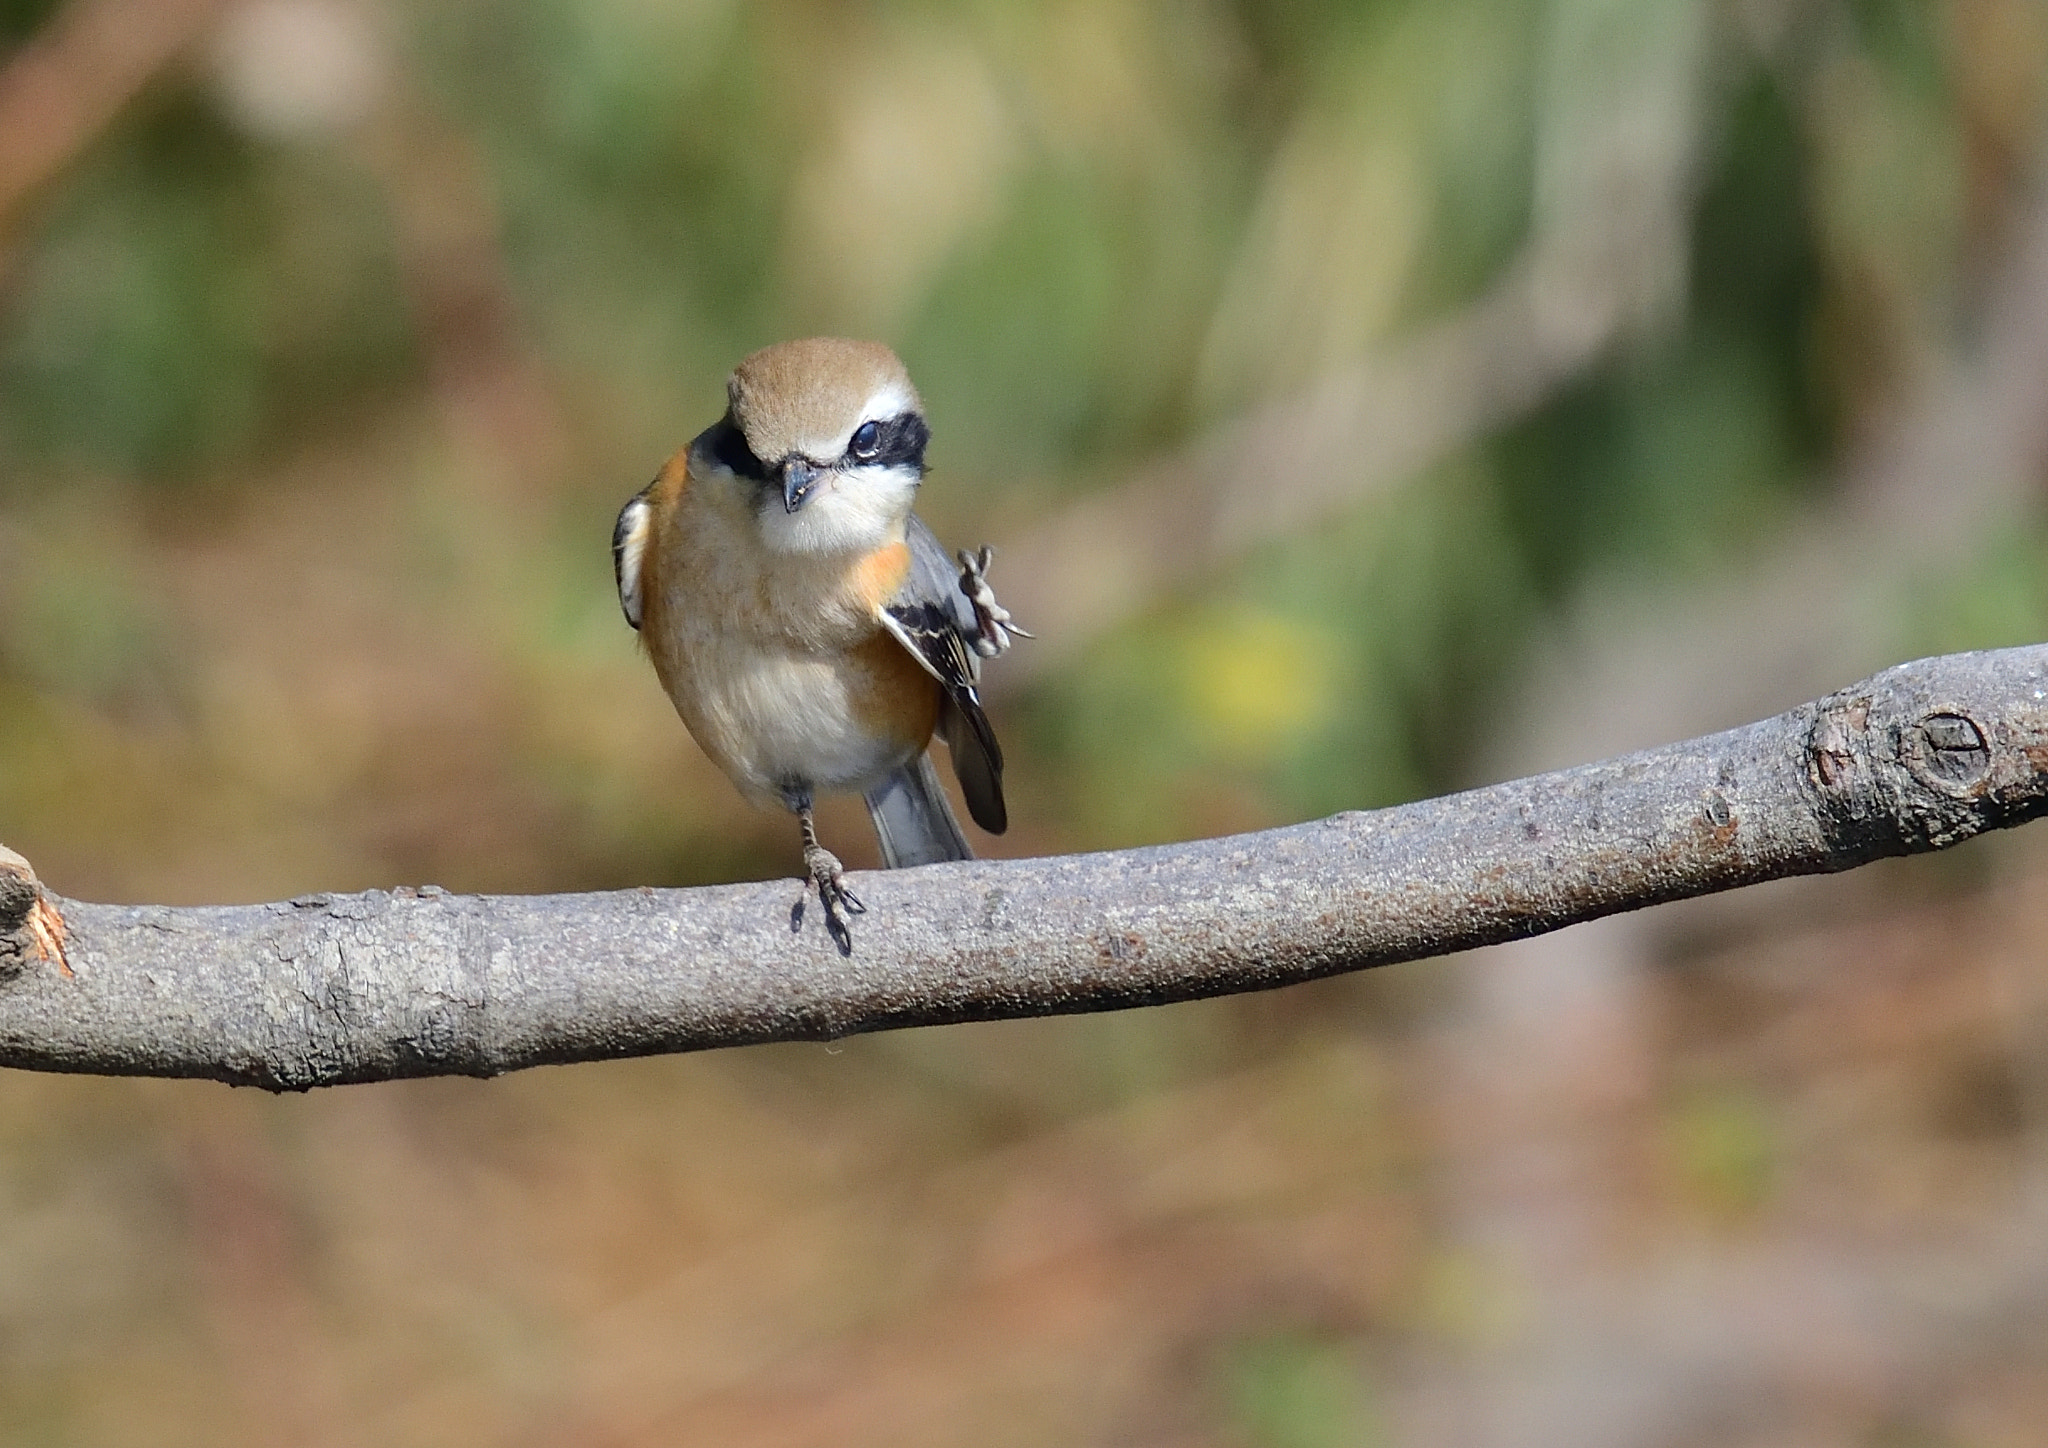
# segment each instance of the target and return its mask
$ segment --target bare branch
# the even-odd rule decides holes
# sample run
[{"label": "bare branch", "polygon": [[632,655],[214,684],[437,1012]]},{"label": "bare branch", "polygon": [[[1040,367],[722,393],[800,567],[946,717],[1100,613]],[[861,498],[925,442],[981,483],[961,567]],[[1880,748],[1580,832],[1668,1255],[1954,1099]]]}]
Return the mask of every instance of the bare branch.
[{"label": "bare branch", "polygon": [[[43,901],[61,912],[72,976],[20,964],[0,986],[0,1064],[37,1069],[205,1077],[281,1090],[432,1074],[489,1075],[521,1067],[956,1022],[1111,1009],[1259,989],[1541,933],[1612,913],[1790,875],[1838,871],[1884,856],[1931,850],[2048,812],[2048,645],[1910,663],[1770,720],[1682,744],[1405,806],[1243,836],[1105,854],[940,866],[864,876],[858,889],[872,907],[847,958],[799,911],[796,882],[571,896],[464,897],[432,889],[304,898],[276,905],[176,909]],[[1,923],[0,960],[33,958],[16,909]]]},{"label": "bare branch", "polygon": [[[1825,1252],[1791,1240],[1752,1260],[1724,1253],[1712,1275],[1728,1292],[1698,1292],[1688,1331],[1720,1313],[1723,1320],[1681,1343],[1667,1332],[1671,1283],[1654,1274],[1588,1291],[1592,1250],[1633,1207],[1626,1117],[1656,1110],[1662,994],[1645,968],[1673,929],[1730,928],[1741,897],[1721,895],[1699,910],[1614,917],[1565,938],[1536,941],[1463,964],[1458,1005],[1421,1089],[1458,1100],[1460,1129],[1447,1145],[1445,1200],[1454,1235],[1520,1283],[1528,1333],[1510,1333],[1426,1377],[1419,1393],[1470,1407],[1474,1447],[1574,1442],[1650,1444],[1733,1383],[1769,1382],[1797,1357],[1771,1338],[1793,1303],[1811,1302]],[[1595,580],[1548,648],[1538,651],[1490,755],[1494,773],[1527,771],[1751,718],[1893,654],[1900,580],[1956,568],[2037,490],[2048,439],[2048,197],[2036,164],[2029,185],[2015,189],[2007,251],[1985,268],[1983,288],[1951,340],[1913,372],[1833,480],[1824,506],[1798,526],[1777,528],[1758,555],[1705,587]],[[1892,1354],[1888,1372],[1925,1376],[1931,1343],[1968,1337],[1959,1320],[1873,1306],[1902,1282],[1901,1266],[1871,1259],[1828,1289],[1864,1298],[1862,1321],[1888,1324],[1871,1349]],[[2001,1229],[1974,1247],[2017,1292],[2023,1280]],[[2015,1243],[2039,1227],[2038,1215],[2011,1225]],[[1625,1407],[1606,1389],[1622,1377],[1631,1384]],[[1729,1354],[1696,1351],[1707,1340],[1736,1345]],[[1801,896],[1777,896],[1777,910],[1798,909]],[[1732,1421],[1715,1429],[1723,1439],[1743,1436]]]}]

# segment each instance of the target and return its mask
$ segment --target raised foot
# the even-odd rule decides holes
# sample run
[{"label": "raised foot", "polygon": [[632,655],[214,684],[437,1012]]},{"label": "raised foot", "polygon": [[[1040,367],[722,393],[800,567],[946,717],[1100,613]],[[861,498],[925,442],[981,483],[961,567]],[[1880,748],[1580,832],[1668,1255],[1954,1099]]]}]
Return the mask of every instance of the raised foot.
[{"label": "raised foot", "polygon": [[962,551],[956,554],[961,567],[959,587],[974,609],[977,622],[977,633],[971,642],[976,652],[983,657],[995,657],[1008,649],[1015,638],[1034,638],[1032,634],[1017,625],[1008,610],[999,604],[986,577],[993,558],[993,548],[985,546],[974,552]]},{"label": "raised foot", "polygon": [[818,892],[828,933],[843,954],[851,954],[851,936],[843,915],[866,914],[866,906],[845,886],[843,864],[830,852],[817,844],[808,844],[804,851],[804,863],[809,882]]}]

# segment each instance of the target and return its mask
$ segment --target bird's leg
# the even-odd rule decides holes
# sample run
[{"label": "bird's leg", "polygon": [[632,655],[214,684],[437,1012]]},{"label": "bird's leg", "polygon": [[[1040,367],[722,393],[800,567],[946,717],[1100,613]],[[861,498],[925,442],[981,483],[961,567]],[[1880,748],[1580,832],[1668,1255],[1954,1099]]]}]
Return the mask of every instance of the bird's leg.
[{"label": "bird's leg", "polygon": [[981,657],[995,657],[1008,650],[1014,638],[1031,638],[1035,636],[1014,623],[1008,610],[999,604],[985,575],[992,562],[993,549],[984,545],[977,552],[961,551],[957,556],[961,569],[959,588],[975,610],[978,629],[971,645]]},{"label": "bird's leg", "polygon": [[864,914],[867,907],[845,886],[842,862],[820,844],[816,833],[811,796],[807,790],[791,792],[790,806],[798,816],[803,842],[803,860],[809,883],[817,889],[829,933],[843,954],[851,952],[851,936],[841,914]]}]

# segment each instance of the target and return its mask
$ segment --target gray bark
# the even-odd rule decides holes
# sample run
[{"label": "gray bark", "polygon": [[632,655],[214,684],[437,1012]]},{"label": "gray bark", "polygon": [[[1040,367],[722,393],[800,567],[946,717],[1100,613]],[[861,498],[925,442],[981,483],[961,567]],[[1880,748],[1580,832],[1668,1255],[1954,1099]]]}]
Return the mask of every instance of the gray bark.
[{"label": "gray bark", "polygon": [[18,878],[0,892],[0,1065],[62,1071],[202,1077],[281,1090],[434,1074],[490,1075],[522,1067],[946,1023],[1122,1008],[1266,988],[1513,939],[1660,902],[1938,848],[2048,812],[2048,645],[1921,660],[1765,721],[1701,739],[1432,800],[1249,835],[1092,855],[954,864],[852,877],[870,911],[855,919],[852,953],[841,955],[794,880],[694,889],[530,897],[460,896],[429,888],[202,909],[99,905],[40,895],[63,924],[69,975],[30,937],[32,892]]}]

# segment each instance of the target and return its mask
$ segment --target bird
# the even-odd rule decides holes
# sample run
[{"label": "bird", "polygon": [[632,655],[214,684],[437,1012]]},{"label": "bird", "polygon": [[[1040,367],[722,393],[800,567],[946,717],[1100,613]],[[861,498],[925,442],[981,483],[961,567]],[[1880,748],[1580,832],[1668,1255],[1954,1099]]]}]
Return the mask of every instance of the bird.
[{"label": "bird", "polygon": [[744,358],[728,376],[726,413],[667,461],[651,483],[623,506],[613,533],[613,560],[620,605],[690,736],[749,801],[797,816],[807,890],[816,889],[828,932],[844,954],[852,950],[845,914],[865,914],[838,858],[820,844],[813,814],[819,795],[863,794],[887,867],[974,858],[926,751],[934,737],[944,739],[971,818],[992,835],[1007,829],[1002,752],[979,695],[980,663],[1027,635],[998,603],[986,579],[991,549],[949,555],[912,507],[925,476],[929,425],[903,363],[886,344],[842,338],[808,338],[769,345]]}]

